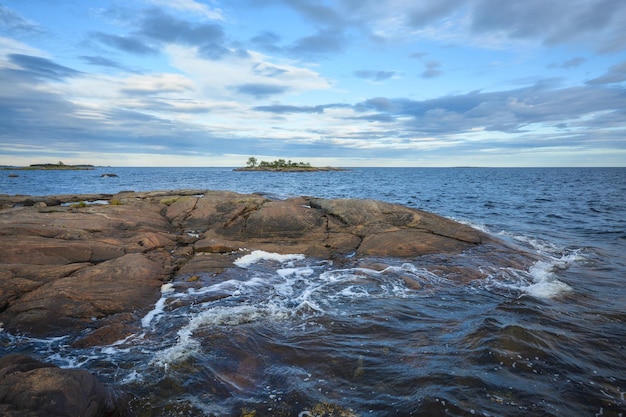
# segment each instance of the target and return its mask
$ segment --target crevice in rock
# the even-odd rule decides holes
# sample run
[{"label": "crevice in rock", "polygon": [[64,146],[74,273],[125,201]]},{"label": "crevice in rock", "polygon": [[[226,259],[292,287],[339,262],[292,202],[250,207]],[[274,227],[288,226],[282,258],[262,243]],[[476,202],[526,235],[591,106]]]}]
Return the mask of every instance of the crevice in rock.
[{"label": "crevice in rock", "polygon": [[[167,206],[160,211],[160,215],[165,219],[169,226],[169,231],[176,236],[174,241],[175,245],[169,252],[169,256],[170,264],[169,268],[165,264],[165,260],[163,265],[164,271],[169,269],[166,282],[172,281],[178,273],[189,261],[195,255],[194,244],[197,239],[189,240],[185,239],[184,235],[186,232],[184,226],[185,221],[191,216],[197,207],[201,197],[196,197],[192,208],[185,214],[183,219],[180,221],[178,226],[174,225],[174,219],[170,219],[166,214]],[[183,251],[188,248],[192,249],[189,254],[183,254]]]},{"label": "crevice in rock", "polygon": [[420,228],[415,228],[414,230],[429,234],[436,236],[442,237],[448,239],[454,240],[465,243],[469,244],[478,245],[482,244],[483,242],[480,236],[476,236],[478,237],[478,241],[476,241],[465,239],[460,238],[440,233],[438,233],[432,230]]},{"label": "crevice in rock", "polygon": [[331,217],[338,220],[341,224],[348,226],[351,224],[346,220],[346,219],[341,216],[334,213],[330,212],[323,208],[320,204],[316,203],[313,199],[308,199],[307,202],[311,208],[318,210],[322,213],[322,215],[327,217]]},{"label": "crevice in rock", "polygon": [[225,222],[223,227],[227,228],[236,221],[243,216],[244,221],[243,228],[245,230],[247,226],[247,222],[249,217],[252,213],[261,209],[265,202],[261,203],[262,204],[249,203],[244,206],[238,210],[232,215],[230,219]]}]

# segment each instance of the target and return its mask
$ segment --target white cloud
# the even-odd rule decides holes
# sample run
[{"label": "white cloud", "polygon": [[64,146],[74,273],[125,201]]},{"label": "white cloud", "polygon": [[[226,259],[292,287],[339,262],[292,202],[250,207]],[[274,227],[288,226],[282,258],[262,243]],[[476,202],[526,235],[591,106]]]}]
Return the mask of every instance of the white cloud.
[{"label": "white cloud", "polygon": [[11,54],[21,54],[38,56],[43,57],[48,57],[49,55],[43,51],[39,49],[30,46],[14,39],[3,37],[0,36],[0,50],[5,57]]},{"label": "white cloud", "polygon": [[313,70],[287,62],[273,62],[272,58],[257,52],[249,51],[246,55],[236,54],[229,55],[219,60],[208,60],[198,57],[196,48],[177,45],[168,45],[165,49],[166,54],[170,57],[170,64],[192,78],[202,90],[204,95],[209,97],[225,99],[231,98],[239,93],[249,99],[255,95],[246,94],[236,87],[245,86],[272,86],[277,88],[276,94],[296,94],[310,91],[330,89],[331,85],[329,81]]},{"label": "white cloud", "polygon": [[165,73],[154,73],[156,74],[138,75],[131,76],[124,80],[121,90],[132,95],[143,94],[149,94],[156,95],[174,93],[185,93],[194,90],[195,86],[193,82],[186,77],[179,74]]},{"label": "white cloud", "polygon": [[155,5],[172,9],[182,12],[192,13],[211,20],[221,20],[224,18],[223,13],[220,8],[210,8],[206,5],[192,0],[146,0],[150,3]]}]

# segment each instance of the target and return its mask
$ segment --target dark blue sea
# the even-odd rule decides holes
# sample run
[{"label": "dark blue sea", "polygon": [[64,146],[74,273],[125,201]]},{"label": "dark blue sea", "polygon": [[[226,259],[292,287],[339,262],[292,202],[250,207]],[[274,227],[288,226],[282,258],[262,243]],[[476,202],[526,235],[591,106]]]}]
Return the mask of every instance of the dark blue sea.
[{"label": "dark blue sea", "polygon": [[[143,415],[281,415],[314,416],[329,415],[390,416],[418,415],[487,416],[626,416],[626,168],[354,168],[347,171],[298,173],[236,172],[228,168],[105,168],[86,171],[15,171],[19,177],[9,177],[10,171],[0,171],[0,194],[51,195],[187,189],[266,193],[276,198],[304,195],[328,198],[368,198],[407,205],[467,223],[536,254],[540,260],[527,271],[502,270],[469,285],[454,284],[423,270],[418,262],[396,266],[428,283],[422,293],[403,288],[385,274],[367,270],[335,269],[330,265],[296,255],[281,258],[266,254],[241,260],[249,275],[247,280],[228,282],[190,294],[171,286],[164,288],[161,300],[143,321],[145,332],[115,345],[87,351],[72,349],[64,339],[38,340],[6,334],[0,352],[31,351],[62,366],[82,367],[122,390],[149,397],[154,407]],[[214,292],[232,294],[215,302]],[[195,301],[176,309],[188,297]],[[101,177],[108,172],[118,177]]]}]

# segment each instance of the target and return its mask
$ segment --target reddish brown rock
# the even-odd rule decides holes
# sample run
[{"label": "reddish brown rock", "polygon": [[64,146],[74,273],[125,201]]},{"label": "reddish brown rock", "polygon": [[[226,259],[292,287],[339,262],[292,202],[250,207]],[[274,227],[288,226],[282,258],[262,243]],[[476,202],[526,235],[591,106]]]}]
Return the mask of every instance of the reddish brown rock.
[{"label": "reddish brown rock", "polygon": [[69,207],[39,208],[27,206],[0,211],[0,263],[2,267],[0,277],[0,323],[9,331],[17,331],[40,336],[77,333],[87,328],[99,328],[100,320],[125,312],[140,314],[149,309],[158,298],[160,285],[171,278],[172,270],[170,251],[176,248],[176,235],[168,219],[161,215],[162,205],[143,199],[132,198],[122,205],[96,205],[74,209]]},{"label": "reddish brown rock", "polygon": [[[300,253],[310,257],[346,262],[395,258],[418,259],[431,270],[442,271],[449,277],[465,281],[480,274],[480,261],[468,271],[450,261],[438,262],[440,255],[457,254],[485,246],[490,248],[479,253],[497,253],[499,261],[521,262],[517,252],[477,230],[439,216],[403,206],[370,200],[331,200],[303,197],[275,201],[259,195],[246,195],[225,191],[182,190],[138,193],[126,192],[111,196],[59,196],[42,199],[49,201],[85,201],[96,197],[110,200],[110,205],[95,204],[77,208],[65,206],[46,207],[22,206],[27,196],[0,197],[3,204],[17,206],[0,211],[0,321],[7,330],[39,335],[75,334],[86,330],[105,335],[101,343],[111,343],[127,336],[159,297],[159,286],[171,279],[185,280],[190,275],[217,276],[234,268],[233,259],[254,249],[280,253]],[[89,338],[87,333],[89,344],[97,343],[98,337]]]},{"label": "reddish brown rock", "polygon": [[0,415],[7,417],[31,417],[40,416],[73,417],[77,416],[86,417],[113,417],[122,415],[116,397],[112,391],[101,383],[87,371],[83,370],[63,369],[44,363],[23,355],[8,355],[0,359]]},{"label": "reddish brown rock", "polygon": [[162,265],[157,261],[149,259],[141,254],[131,254],[82,269],[68,276],[51,281],[32,290],[21,297],[18,303],[13,304],[3,312],[6,330],[51,335],[63,335],[69,333],[76,333],[86,327],[90,327],[92,321],[123,312],[135,310],[139,305],[151,306],[159,297],[159,287],[170,277],[164,273]]},{"label": "reddish brown rock", "polygon": [[[480,231],[436,215],[398,205],[370,200],[330,200],[302,197],[274,201],[259,195],[245,195],[224,191],[182,190],[178,191],[124,192],[116,195],[56,196],[31,199],[27,196],[0,196],[0,326],[7,332],[39,336],[70,335],[69,344],[78,349],[111,344],[141,332],[141,319],[158,302],[161,284],[174,279],[181,288],[198,288],[220,280],[241,279],[241,270],[232,262],[255,249],[282,254],[296,253],[354,267],[362,267],[384,271],[390,265],[411,262],[441,277],[461,282],[479,279],[491,270],[503,267],[523,268],[535,260]],[[85,371],[60,369],[20,356],[0,358],[0,416],[117,416],[120,412],[110,391]],[[399,274],[406,286],[418,291],[429,285],[412,274]],[[252,360],[242,360],[242,367],[226,377],[240,385],[237,374],[250,372],[256,365]],[[107,199],[111,203],[72,207],[61,203]]]}]

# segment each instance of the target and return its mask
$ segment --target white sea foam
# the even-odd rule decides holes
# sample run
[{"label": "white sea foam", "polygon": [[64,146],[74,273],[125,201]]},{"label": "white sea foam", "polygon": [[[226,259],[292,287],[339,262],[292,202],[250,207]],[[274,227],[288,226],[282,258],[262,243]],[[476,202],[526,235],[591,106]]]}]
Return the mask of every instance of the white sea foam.
[{"label": "white sea foam", "polygon": [[167,283],[161,286],[161,291],[162,295],[156,303],[154,308],[143,317],[141,321],[143,327],[149,327],[153,319],[157,316],[163,314],[166,301],[167,301],[167,294],[174,291],[174,287],[172,283]]},{"label": "white sea foam", "polygon": [[302,277],[306,277],[311,275],[315,272],[312,268],[308,267],[300,267],[298,268],[281,268],[276,271],[279,276],[285,278],[291,275],[296,276]]},{"label": "white sea foam", "polygon": [[505,231],[500,231],[497,235],[507,239],[510,239],[541,254],[554,257],[555,256],[560,257],[566,250],[566,248],[559,246],[554,243],[537,238]]},{"label": "white sea foam", "polygon": [[573,290],[569,285],[559,280],[555,271],[566,268],[567,263],[571,260],[569,256],[564,258],[537,261],[526,271],[510,268],[497,271],[492,274],[487,278],[478,282],[480,287],[500,293],[504,293],[509,296],[518,297],[525,294],[536,298],[549,299],[557,297]]},{"label": "white sea foam", "polygon": [[201,345],[199,341],[194,338],[194,332],[201,328],[211,326],[234,326],[257,321],[261,319],[281,320],[289,316],[289,312],[283,308],[272,304],[258,305],[244,305],[215,307],[201,312],[194,316],[187,325],[181,328],[177,333],[177,339],[176,344],[168,348],[157,353],[155,357],[154,363],[165,368],[170,364],[182,361],[201,350]]},{"label": "white sea foam", "polygon": [[[424,282],[437,278],[434,274],[408,263],[398,267],[390,267],[382,271],[363,268],[328,269],[326,263],[301,262],[302,266],[298,266],[294,261],[304,260],[304,255],[282,255],[260,251],[256,251],[237,260],[238,266],[247,268],[257,262],[267,260],[280,263],[278,267],[249,268],[241,278],[215,283],[199,289],[189,289],[183,293],[164,293],[162,300],[179,296],[184,310],[169,312],[161,316],[165,302],[159,303],[142,321],[145,326],[155,325],[155,317],[188,317],[186,324],[179,328],[174,344],[156,353],[153,364],[166,368],[171,364],[181,362],[202,350],[202,333],[213,327],[235,326],[262,321],[271,323],[294,319],[300,321],[331,314],[345,314],[345,303],[364,298],[384,296],[404,297],[416,291],[406,285],[406,276],[412,276]],[[217,299],[211,294],[220,294]],[[189,303],[183,301],[188,296]],[[336,309],[336,305],[343,306]]]},{"label": "white sea foam", "polygon": [[522,288],[522,291],[527,294],[539,298],[552,298],[567,292],[572,291],[571,287],[557,278],[553,271],[560,264],[542,261],[538,261],[529,269],[529,273],[532,278],[532,284],[529,285]]},{"label": "white sea foam", "polygon": [[134,369],[126,376],[121,380],[121,384],[129,384],[143,381],[143,378],[141,374]]},{"label": "white sea foam", "polygon": [[86,366],[90,361],[99,359],[99,356],[97,354],[81,355],[77,355],[65,354],[61,352],[56,352],[46,357],[46,361],[52,362],[61,368],[72,369],[82,368]]},{"label": "white sea foam", "polygon": [[162,367],[166,370],[169,365],[183,360],[200,350],[200,343],[192,337],[193,335],[192,331],[187,328],[183,328],[178,331],[176,344],[164,350],[157,352],[152,362],[157,365]]},{"label": "white sea foam", "polygon": [[259,250],[255,250],[249,254],[243,256],[234,261],[234,264],[242,268],[247,268],[256,263],[265,260],[275,261],[280,263],[284,263],[297,260],[303,260],[305,257],[301,254],[284,254],[272,253],[264,251]]},{"label": "white sea foam", "polygon": [[448,281],[447,279],[443,278],[428,270],[424,268],[420,268],[411,263],[403,263],[400,267],[394,266],[390,266],[381,272],[406,272],[411,274],[418,278],[420,278],[429,282],[437,282]]}]

